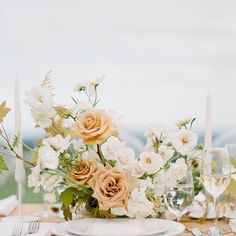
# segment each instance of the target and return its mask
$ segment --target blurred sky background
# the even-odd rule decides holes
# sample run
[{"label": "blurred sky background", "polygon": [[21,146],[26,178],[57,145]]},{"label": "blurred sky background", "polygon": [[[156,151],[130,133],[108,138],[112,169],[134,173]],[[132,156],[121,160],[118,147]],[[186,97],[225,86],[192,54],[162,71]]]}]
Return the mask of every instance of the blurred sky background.
[{"label": "blurred sky background", "polygon": [[[117,115],[123,117],[122,124],[130,129],[143,131],[149,124],[158,123],[174,128],[175,121],[183,117],[193,116],[197,117],[196,129],[202,131],[204,127],[206,92],[211,90],[213,106],[213,132],[220,130],[233,132],[236,125],[236,25],[236,1],[230,0],[161,0],[97,0],[0,0],[0,100],[7,100],[8,104],[13,108],[14,88],[14,79],[17,74],[20,81],[23,101],[23,92],[40,83],[47,71],[52,70],[52,76],[57,102],[68,103],[74,87],[76,83],[85,79],[92,79],[105,74],[106,78],[100,87],[101,106],[110,110],[115,110]],[[26,139],[38,134],[39,130],[33,129],[34,125],[28,108],[22,101],[23,117],[23,134]],[[9,130],[13,129],[13,111],[7,121]]]}]

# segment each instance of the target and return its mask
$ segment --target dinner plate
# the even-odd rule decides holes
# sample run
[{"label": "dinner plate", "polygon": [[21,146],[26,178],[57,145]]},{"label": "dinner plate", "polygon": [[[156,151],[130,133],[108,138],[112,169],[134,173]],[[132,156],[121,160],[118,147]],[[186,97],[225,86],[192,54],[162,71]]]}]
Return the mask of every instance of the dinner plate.
[{"label": "dinner plate", "polygon": [[62,236],[69,234],[81,236],[106,236],[110,235],[117,236],[141,236],[162,235],[171,236],[176,235],[182,233],[185,229],[184,225],[173,221],[168,220],[156,219],[128,219],[81,219],[74,221],[67,222],[57,225],[56,231]]}]

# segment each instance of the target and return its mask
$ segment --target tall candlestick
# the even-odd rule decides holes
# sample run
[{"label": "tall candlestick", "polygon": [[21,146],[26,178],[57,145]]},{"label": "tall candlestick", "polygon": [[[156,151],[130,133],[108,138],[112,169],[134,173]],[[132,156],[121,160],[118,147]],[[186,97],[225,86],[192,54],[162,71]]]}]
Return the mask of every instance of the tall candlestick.
[{"label": "tall candlestick", "polygon": [[205,146],[207,153],[208,156],[209,154],[209,152],[211,148],[212,142],[212,126],[211,109],[211,96],[209,91],[207,95],[206,105],[206,109],[205,126]]},{"label": "tall candlestick", "polygon": [[[20,98],[20,94],[19,83],[18,79],[15,79],[15,135],[19,137],[19,142],[17,146],[15,148],[15,152],[21,157],[23,157],[23,148],[21,136],[21,113]],[[23,161],[17,158],[16,159],[15,178],[17,182],[18,186],[18,193],[19,209],[18,207],[19,212],[19,216],[22,216],[22,185],[25,178],[25,174]]]}]

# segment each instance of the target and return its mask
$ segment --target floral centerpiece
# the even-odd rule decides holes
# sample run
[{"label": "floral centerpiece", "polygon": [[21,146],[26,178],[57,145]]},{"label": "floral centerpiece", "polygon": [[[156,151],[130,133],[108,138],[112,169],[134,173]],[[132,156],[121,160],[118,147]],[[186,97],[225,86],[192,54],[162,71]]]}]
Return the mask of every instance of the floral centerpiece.
[{"label": "floral centerpiece", "polygon": [[38,140],[37,145],[33,151],[34,155],[34,165],[28,178],[28,185],[34,188],[34,192],[38,192],[42,186],[47,190],[45,197],[51,201],[55,200],[55,189],[62,185],[64,189],[59,196],[66,221],[72,218],[74,213],[83,207],[94,217],[109,217],[126,216],[132,218],[157,217],[162,215],[166,210],[163,198],[165,186],[173,185],[185,176],[187,169],[191,168],[193,173],[196,195],[201,189],[199,167],[199,158],[203,149],[197,142],[198,136],[190,130],[195,119],[189,119],[178,122],[179,132],[169,132],[160,126],[152,126],[145,134],[147,140],[146,149],[143,153],[136,155],[133,149],[127,146],[119,137],[119,132],[114,118],[106,111],[98,107],[98,90],[101,80],[90,81],[78,84],[75,89],[79,97],[82,93],[87,97],[87,101],[72,97],[73,105],[59,105],[55,103],[50,80],[46,78],[40,85],[26,92],[26,102],[31,108],[32,115],[37,127],[45,130],[45,136],[42,140]]}]

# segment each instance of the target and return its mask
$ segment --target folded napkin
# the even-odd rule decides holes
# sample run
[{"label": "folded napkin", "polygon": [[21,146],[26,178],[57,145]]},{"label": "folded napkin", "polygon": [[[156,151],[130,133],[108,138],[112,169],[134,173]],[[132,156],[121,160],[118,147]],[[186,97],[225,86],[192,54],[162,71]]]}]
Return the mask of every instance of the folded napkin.
[{"label": "folded napkin", "polygon": [[[40,223],[39,231],[37,233],[33,234],[35,236],[51,236],[51,230],[57,225],[54,223]],[[15,223],[11,222],[3,221],[5,222],[0,222],[0,229],[1,235],[8,236],[12,236],[12,233]],[[29,226],[29,223],[20,223],[23,224],[23,228],[24,236],[33,236],[29,234],[24,234],[26,233]]]},{"label": "folded napkin", "polygon": [[4,199],[0,200],[0,216],[7,216],[17,207],[18,203],[17,199],[15,195],[11,195],[13,196],[10,196]]}]

